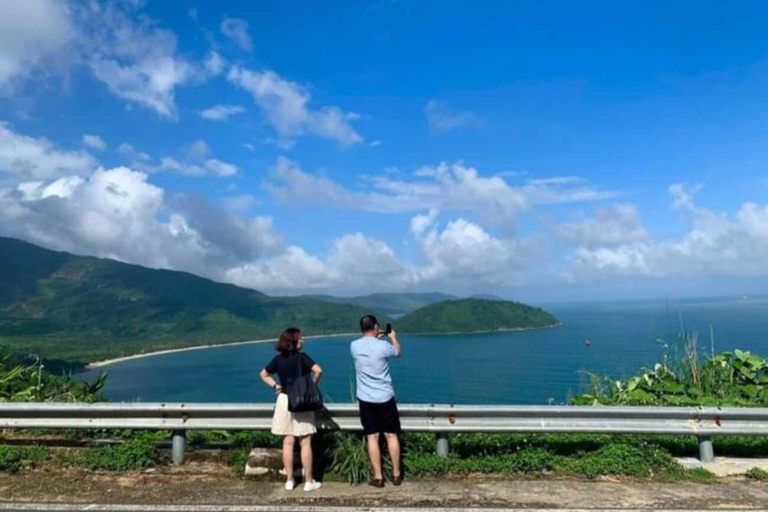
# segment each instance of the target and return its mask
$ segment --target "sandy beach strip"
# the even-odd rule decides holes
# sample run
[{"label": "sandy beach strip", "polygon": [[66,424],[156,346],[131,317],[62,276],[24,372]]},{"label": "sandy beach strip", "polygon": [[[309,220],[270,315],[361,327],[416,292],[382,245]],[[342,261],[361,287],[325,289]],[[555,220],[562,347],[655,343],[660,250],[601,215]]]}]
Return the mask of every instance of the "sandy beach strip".
[{"label": "sandy beach strip", "polygon": [[[162,355],[189,351],[254,344],[276,342],[277,338],[265,339],[204,345],[174,349],[169,349],[132,355],[89,363],[85,366],[85,370],[90,370],[104,367],[118,363],[132,360]],[[304,339],[329,338],[335,337],[356,336],[360,333],[340,333],[338,334],[331,334],[304,336]]]}]

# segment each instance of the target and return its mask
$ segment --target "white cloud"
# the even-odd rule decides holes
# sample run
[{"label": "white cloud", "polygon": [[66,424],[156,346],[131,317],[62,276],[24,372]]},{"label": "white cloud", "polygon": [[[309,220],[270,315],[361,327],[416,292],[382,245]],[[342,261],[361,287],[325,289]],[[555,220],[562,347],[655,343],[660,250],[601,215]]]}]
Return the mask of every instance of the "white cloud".
[{"label": "white cloud", "polygon": [[17,237],[54,249],[111,258],[151,267],[184,270],[216,279],[224,279],[227,269],[273,255],[280,250],[280,237],[272,232],[271,219],[264,217],[241,218],[229,216],[198,196],[167,196],[164,190],[147,182],[147,175],[122,167],[97,171],[90,178],[68,177],[55,180],[22,184],[12,189],[0,190],[0,235]]},{"label": "white cloud", "polygon": [[410,222],[411,232],[415,235],[420,236],[435,223],[435,222],[440,211],[432,207],[426,215],[417,215],[413,217]]},{"label": "white cloud", "polygon": [[160,170],[173,172],[192,177],[201,177],[209,175],[220,177],[229,177],[236,176],[238,172],[238,167],[234,165],[215,159],[207,159],[199,163],[181,162],[171,157],[162,157],[160,165]]},{"label": "white cloud", "polygon": [[100,4],[93,2],[80,14],[83,19],[83,57],[96,78],[104,83],[113,94],[127,101],[153,110],[165,118],[176,119],[175,88],[200,77],[200,70],[177,54],[177,43],[175,34],[169,30],[159,28],[157,23],[144,15],[134,16],[133,12],[119,8],[117,4]]},{"label": "white cloud", "polygon": [[226,65],[226,61],[222,58],[220,54],[214,51],[211,51],[206,58],[203,63],[203,67],[206,74],[210,77],[218,76],[222,73]]},{"label": "white cloud", "polygon": [[370,147],[377,147],[381,145],[383,143],[379,140],[373,140],[375,141],[371,141],[369,144]]},{"label": "white cloud", "polygon": [[694,199],[695,193],[700,187],[689,188],[681,184],[674,184],[669,188],[673,208],[681,211],[691,219],[691,228],[678,238],[643,240],[611,247],[607,246],[590,248],[582,247],[577,248],[574,260],[574,273],[607,277],[615,275],[665,277],[674,276],[768,276],[768,268],[765,264],[765,256],[768,252],[768,205],[762,206],[752,203],[744,203],[734,216],[697,206]]},{"label": "white cloud", "polygon": [[204,140],[199,139],[182,149],[180,158],[165,156],[159,159],[159,162],[154,162],[149,154],[139,151],[129,144],[123,143],[118,148],[118,153],[125,158],[127,163],[133,168],[146,173],[171,172],[190,177],[214,176],[223,178],[236,176],[239,172],[238,166],[213,158],[209,158],[210,148]]},{"label": "white cloud", "polygon": [[199,114],[203,119],[218,121],[224,121],[237,114],[243,113],[247,110],[241,106],[231,105],[216,105],[216,106],[200,111]]},{"label": "white cloud", "polygon": [[74,60],[70,47],[76,35],[68,2],[57,0],[3,0],[0,21],[0,93],[10,93],[19,85],[30,78],[34,72],[42,70],[54,70]]},{"label": "white cloud", "polygon": [[405,213],[422,211],[433,208],[443,211],[466,211],[477,215],[490,224],[508,228],[513,226],[519,214],[537,205],[595,201],[615,197],[615,192],[602,190],[581,180],[568,179],[532,180],[521,186],[511,186],[503,178],[496,176],[482,176],[479,171],[460,162],[423,167],[414,172],[412,177],[397,179],[384,175],[365,178],[365,190],[351,190],[325,176],[305,172],[295,163],[281,156],[278,161],[266,186],[267,190],[280,200],[299,200],[306,203],[328,205],[332,207],[392,213]]},{"label": "white cloud", "polygon": [[513,272],[518,260],[517,242],[510,239],[500,239],[492,236],[476,224],[461,218],[448,223],[443,231],[439,233],[436,227],[420,236],[422,250],[429,264],[420,270],[421,280],[432,282],[439,281],[480,281],[508,284],[513,280]]},{"label": "white cloud", "polygon": [[594,217],[557,225],[556,231],[559,236],[575,245],[588,247],[595,246],[612,246],[644,241],[650,239],[650,232],[643,226],[637,206],[631,204],[616,204],[608,208],[600,208],[595,211]]},{"label": "white cloud", "polygon": [[87,147],[98,150],[103,151],[107,149],[106,143],[97,135],[91,135],[87,134],[82,136],[82,143]]},{"label": "white cloud", "polygon": [[430,129],[437,132],[445,132],[464,127],[479,127],[483,125],[482,119],[476,114],[469,111],[457,112],[450,110],[445,104],[431,99],[424,108],[424,112]]},{"label": "white cloud", "polygon": [[51,142],[44,138],[35,138],[13,132],[7,123],[0,121],[0,173],[10,174],[15,180],[46,179],[59,175],[67,174],[86,175],[94,171],[98,164],[96,160],[87,152],[82,150],[70,151],[59,149]]},{"label": "white cloud", "polygon": [[251,93],[257,105],[262,109],[273,128],[282,136],[291,137],[308,134],[335,140],[345,146],[361,143],[363,139],[349,123],[356,115],[343,112],[336,106],[326,106],[314,111],[308,107],[311,95],[305,88],[296,83],[285,80],[272,71],[251,71],[235,65],[228,73],[229,81]]},{"label": "white cloud", "polygon": [[237,18],[225,18],[220,25],[220,31],[228,38],[237,44],[238,47],[244,51],[249,52],[253,51],[253,42],[248,31],[249,26],[247,21]]}]

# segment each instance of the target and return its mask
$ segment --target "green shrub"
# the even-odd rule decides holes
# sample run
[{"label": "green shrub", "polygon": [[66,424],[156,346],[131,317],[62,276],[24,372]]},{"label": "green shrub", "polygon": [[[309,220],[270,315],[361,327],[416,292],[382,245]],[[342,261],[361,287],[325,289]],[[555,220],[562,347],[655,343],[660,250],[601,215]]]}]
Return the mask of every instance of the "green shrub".
[{"label": "green shrub", "polygon": [[248,460],[250,452],[250,448],[241,448],[234,451],[229,457],[229,463],[233,473],[235,477],[240,478],[244,477],[244,469]]},{"label": "green shrub", "polygon": [[0,445],[0,471],[5,471],[11,473],[15,473],[23,469],[33,467],[38,463],[48,458],[49,452],[47,448],[41,446],[23,447]]},{"label": "green shrub", "polygon": [[652,445],[609,444],[596,451],[572,458],[560,456],[557,464],[558,468],[565,473],[593,478],[603,475],[618,475],[642,477],[651,477],[661,472],[673,470],[679,466],[669,453],[656,446]]},{"label": "green shrub", "polygon": [[643,368],[639,374],[625,380],[613,380],[608,377],[590,374],[590,392],[572,398],[573,405],[694,406],[717,406],[762,407],[768,406],[768,362],[762,357],[746,351],[736,350],[701,358],[698,352],[698,333],[682,331],[675,343],[669,344],[664,343],[665,352],[660,363],[655,364],[653,368]]},{"label": "green shrub", "polygon": [[749,479],[760,481],[768,481],[768,472],[762,469],[757,467],[753,467],[747,471],[746,476]]},{"label": "green shrub", "polygon": [[157,450],[152,439],[145,437],[138,437],[123,443],[109,446],[90,449],[81,449],[57,453],[57,459],[60,463],[71,466],[81,467],[93,470],[100,469],[115,471],[122,471],[149,468],[167,457]]}]

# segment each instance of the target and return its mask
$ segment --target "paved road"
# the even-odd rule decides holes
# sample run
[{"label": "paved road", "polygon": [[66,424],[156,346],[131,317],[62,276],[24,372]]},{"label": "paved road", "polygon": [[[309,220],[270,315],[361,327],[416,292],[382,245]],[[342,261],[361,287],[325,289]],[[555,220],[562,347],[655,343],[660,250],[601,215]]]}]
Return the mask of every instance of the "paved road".
[{"label": "paved road", "polygon": [[[457,512],[461,511],[484,512],[520,511],[524,510],[532,512],[644,512],[653,510],[655,512],[691,512],[691,509],[660,509],[656,508],[638,509],[606,509],[602,508],[588,509],[555,509],[533,508],[520,509],[490,508],[443,508],[423,507],[415,508],[393,507],[339,507],[317,506],[277,506],[273,505],[259,506],[174,505],[151,505],[55,504],[13,503],[0,503],[0,512],[154,512]],[[768,509],[720,509],[722,510],[752,512]]]}]

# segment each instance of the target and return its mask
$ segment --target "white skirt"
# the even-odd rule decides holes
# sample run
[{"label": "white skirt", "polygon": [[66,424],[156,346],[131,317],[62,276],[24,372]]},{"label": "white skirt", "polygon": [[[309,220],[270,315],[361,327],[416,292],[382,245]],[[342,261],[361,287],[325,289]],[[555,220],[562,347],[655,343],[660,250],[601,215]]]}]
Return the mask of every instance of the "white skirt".
[{"label": "white skirt", "polygon": [[314,411],[295,413],[288,410],[288,396],[281,392],[278,396],[274,413],[271,431],[274,435],[285,436],[290,435],[300,437],[316,433],[315,420]]}]

